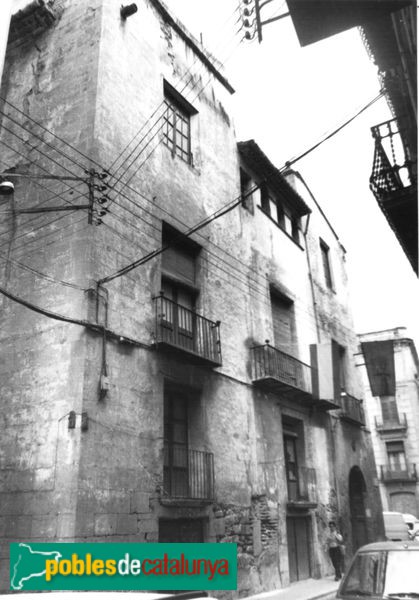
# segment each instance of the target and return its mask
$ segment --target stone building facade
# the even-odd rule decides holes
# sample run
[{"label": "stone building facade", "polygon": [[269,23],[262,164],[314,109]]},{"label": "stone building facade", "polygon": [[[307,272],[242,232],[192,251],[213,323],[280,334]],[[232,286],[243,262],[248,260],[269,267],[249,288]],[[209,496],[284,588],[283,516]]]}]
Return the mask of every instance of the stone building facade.
[{"label": "stone building facade", "polygon": [[[328,519],[338,520],[349,555],[359,544],[382,536],[382,519],[369,431],[365,428],[360,385],[353,358],[357,345],[350,313],[344,247],[298,172],[279,172],[252,139],[237,145],[229,105],[233,91],[220,66],[166,9],[159,0],[140,0],[137,13],[123,20],[117,0],[58,0],[46,3],[32,2],[13,16],[2,86],[0,145],[2,169],[15,184],[15,193],[6,200],[0,231],[2,268],[1,353],[2,419],[1,458],[1,587],[8,587],[8,541],[192,541],[238,543],[238,596],[283,587],[293,581],[332,573],[325,547]],[[190,235],[188,230],[200,222],[206,225]]]},{"label": "stone building facade", "polygon": [[407,335],[406,327],[397,328],[358,335],[361,345],[366,415],[371,432],[383,509],[410,514],[417,516],[419,512],[419,383],[418,379],[419,363],[415,344]]}]

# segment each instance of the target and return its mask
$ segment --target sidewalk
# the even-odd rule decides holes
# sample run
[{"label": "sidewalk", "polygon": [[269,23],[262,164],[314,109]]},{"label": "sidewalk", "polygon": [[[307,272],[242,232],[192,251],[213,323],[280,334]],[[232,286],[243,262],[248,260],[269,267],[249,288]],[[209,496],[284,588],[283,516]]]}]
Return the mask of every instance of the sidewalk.
[{"label": "sidewalk", "polygon": [[251,596],[242,600],[330,600],[334,599],[340,582],[334,581],[334,576],[330,576],[322,579],[309,579],[291,584],[289,587],[284,588]]}]

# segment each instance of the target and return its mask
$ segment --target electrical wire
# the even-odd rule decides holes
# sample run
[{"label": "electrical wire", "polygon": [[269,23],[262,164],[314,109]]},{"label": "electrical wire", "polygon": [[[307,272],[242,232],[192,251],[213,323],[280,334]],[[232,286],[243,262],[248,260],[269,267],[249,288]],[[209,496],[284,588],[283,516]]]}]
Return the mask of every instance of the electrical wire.
[{"label": "electrical wire", "polygon": [[[167,110],[165,109],[164,113],[159,117],[150,129],[150,132],[161,120],[161,124],[145,145],[136,155],[113,186],[114,190],[116,185],[121,180],[132,166],[140,157],[151,143],[159,134],[165,125],[164,116]],[[198,99],[205,89],[214,79],[214,75],[211,74],[205,84],[201,88],[194,98],[188,98],[188,94],[192,92],[199,82],[200,81],[196,81],[184,96],[186,100],[192,104]],[[161,138],[145,159],[136,169],[127,182],[122,183],[122,189],[127,186],[135,175],[150,157],[164,138]],[[220,64],[223,68],[227,62],[231,57],[237,48],[243,41],[243,37],[234,47],[226,59]],[[121,189],[118,189],[116,193],[120,193]]]},{"label": "electrical wire", "polygon": [[[288,167],[289,162],[287,165]],[[299,156],[298,160],[300,158]],[[298,159],[293,159],[296,160]],[[351,118],[351,120],[352,120],[352,119]],[[336,132],[337,132],[337,131],[336,130]],[[316,145],[316,147],[317,147],[317,146]],[[313,148],[314,150],[314,147]]]},{"label": "electrical wire", "polygon": [[38,139],[53,150],[80,168],[86,174],[86,167],[76,161],[62,150],[57,148],[47,141],[40,135],[30,130],[24,126],[18,121],[12,117],[7,113],[1,110],[0,109],[0,114],[7,118],[10,121],[22,129],[31,133],[34,137]]},{"label": "electrical wire", "polygon": [[78,319],[57,313],[53,311],[42,308],[14,294],[0,286],[0,293],[11,300],[43,316],[59,321],[71,324],[79,325],[97,333],[101,333],[105,332],[107,336],[120,342],[147,349],[151,348],[149,344],[145,344],[139,341],[124,335],[120,335],[102,325],[90,322],[86,320]]},{"label": "electrical wire", "polygon": [[3,264],[9,263],[22,269],[32,273],[39,277],[49,281],[53,283],[58,283],[64,286],[83,291],[84,293],[85,288],[70,282],[55,278],[51,276],[41,272],[38,270],[15,259],[9,258],[5,254],[0,253],[0,258],[3,258],[5,262]]},{"label": "electrical wire", "polygon": [[23,116],[28,119],[36,125],[52,136],[57,139],[70,148],[78,154],[84,158],[90,163],[95,164],[100,170],[104,172],[106,171],[100,163],[96,162],[93,158],[88,156],[75,147],[70,143],[34,119],[28,114],[24,112],[8,100],[1,96],[0,97],[0,101],[5,103]]},{"label": "electrical wire", "polygon": [[[354,120],[352,119],[356,117],[354,117],[350,120]],[[361,114],[359,113],[358,113],[356,114]],[[367,107],[369,106],[368,104]],[[339,127],[339,129],[340,129],[340,128]]]},{"label": "electrical wire", "polygon": [[[59,168],[64,170],[72,176],[77,177],[79,176],[62,164],[58,162],[50,156],[45,153],[37,147],[32,145],[16,133],[7,127],[3,124],[1,128],[14,136],[26,146],[29,146],[30,150],[38,152],[41,155],[48,159],[48,161],[51,161],[59,167]],[[67,181],[63,181],[63,184],[70,189],[74,191],[78,191]],[[79,178],[87,181],[87,177],[83,178],[81,177]],[[87,198],[86,194],[83,195]]]},{"label": "electrical wire", "polygon": [[[223,216],[241,204],[242,204],[244,197],[240,194],[236,199],[230,202],[219,209],[199,223],[184,233],[184,237],[188,237],[222,216]],[[130,264],[120,269],[116,272],[99,280],[98,284],[103,284],[123,275],[128,272],[147,262],[160,254],[169,247],[167,245],[151,252]],[[245,197],[246,197],[258,189],[260,185],[253,188]]]},{"label": "electrical wire", "polygon": [[[130,141],[126,145],[109,167],[107,171],[111,171],[114,167],[123,154],[128,148],[137,138],[143,130],[146,125],[153,119],[162,106],[164,106],[164,99],[153,112],[148,119]],[[190,79],[193,79],[192,70],[193,68],[198,61],[201,61],[200,57],[196,55],[191,65],[179,80],[180,84],[188,75],[191,75]],[[220,32],[224,30],[226,26],[234,15],[239,11],[239,7],[237,7],[224,23],[220,31]],[[132,155],[133,151],[131,151],[127,158],[125,158],[121,165],[117,168],[116,173],[121,167],[123,163]],[[189,82],[189,79],[185,84],[185,85],[180,91],[181,95],[187,86]],[[235,24],[240,20],[240,16],[236,21]],[[138,142],[141,143],[145,136]],[[134,151],[138,147],[138,143],[134,149]],[[215,50],[210,52],[212,55],[215,51]],[[218,51],[218,43],[217,45],[217,53]]]},{"label": "electrical wire", "polygon": [[[46,199],[39,204],[44,205],[48,202],[58,197],[68,204],[71,205],[71,204],[62,194],[56,193],[48,188],[47,186],[34,178],[33,183],[37,186],[55,195],[51,197]],[[0,143],[7,147],[19,156],[23,157],[26,161],[27,158],[28,157],[21,152],[12,147],[8,144],[2,140],[0,140]],[[37,221],[38,221],[44,217],[44,215],[39,215],[32,218],[28,221],[26,221],[26,226]],[[44,168],[40,165],[36,165],[48,174],[50,173]],[[79,194],[74,200],[84,197],[84,194]],[[0,237],[10,232],[7,231],[0,234]],[[35,164],[35,161],[30,161],[30,164]],[[85,185],[81,181],[79,185]],[[68,193],[72,194],[73,190]],[[0,249],[2,246],[0,243]]]},{"label": "electrical wire", "polygon": [[[376,101],[380,98],[382,94],[381,94],[375,98],[371,101],[353,116],[342,125],[340,126],[325,138],[319,142],[319,143],[312,147],[302,155],[296,159],[292,159],[285,164],[280,170],[284,170],[288,169],[291,164],[300,158],[304,155],[304,156],[319,146],[324,141],[337,133],[344,127],[354,120],[358,116],[368,108]],[[144,198],[150,202],[152,202],[141,194],[140,195]]]},{"label": "electrical wire", "polygon": [[284,167],[279,170],[283,171],[287,169],[296,162],[300,160],[309,154],[316,149],[325,142],[330,139],[338,133],[376,102],[380,99],[385,95],[385,91],[381,90],[379,94],[364,106],[354,115],[338,127],[328,134],[322,139],[308,149],[297,156],[287,161]]}]

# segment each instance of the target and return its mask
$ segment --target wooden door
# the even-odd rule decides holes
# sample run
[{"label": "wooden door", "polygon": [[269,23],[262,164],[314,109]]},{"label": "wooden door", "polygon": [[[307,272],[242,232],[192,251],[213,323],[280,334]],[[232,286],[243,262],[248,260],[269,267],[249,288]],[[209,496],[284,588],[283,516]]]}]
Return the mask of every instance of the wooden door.
[{"label": "wooden door", "polygon": [[310,537],[310,518],[304,517],[287,517],[287,534],[288,548],[289,568],[290,582],[298,581],[310,578],[311,574],[310,555],[311,540]]}]

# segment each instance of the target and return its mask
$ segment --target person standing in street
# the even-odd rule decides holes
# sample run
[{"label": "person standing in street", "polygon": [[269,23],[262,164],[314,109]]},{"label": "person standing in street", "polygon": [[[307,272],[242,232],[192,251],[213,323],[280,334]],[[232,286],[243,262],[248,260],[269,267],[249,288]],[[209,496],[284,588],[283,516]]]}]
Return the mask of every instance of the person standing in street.
[{"label": "person standing in street", "polygon": [[329,555],[332,563],[335,570],[335,582],[341,579],[342,575],[343,559],[341,546],[343,542],[343,536],[338,532],[335,521],[329,521],[329,533],[327,537],[327,543]]}]

